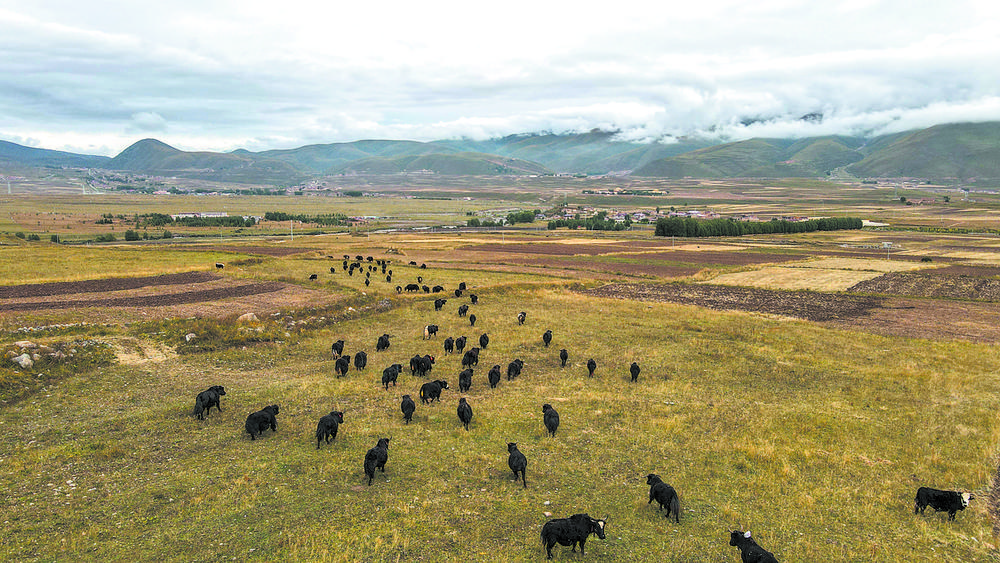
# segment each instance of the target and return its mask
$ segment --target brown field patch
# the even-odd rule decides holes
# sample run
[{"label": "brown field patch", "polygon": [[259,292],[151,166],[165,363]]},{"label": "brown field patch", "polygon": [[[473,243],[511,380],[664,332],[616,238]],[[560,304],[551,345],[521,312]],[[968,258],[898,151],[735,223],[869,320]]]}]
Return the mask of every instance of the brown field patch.
[{"label": "brown field patch", "polygon": [[953,264],[934,270],[927,272],[927,274],[936,275],[967,276],[985,278],[1000,277],[1000,267],[990,266],[957,265]]},{"label": "brown field patch", "polygon": [[632,276],[652,276],[660,278],[678,278],[690,276],[702,270],[701,266],[674,265],[651,263],[611,262],[599,260],[589,260],[585,258],[571,259],[552,259],[525,257],[507,257],[504,261],[510,263],[527,266],[540,267],[551,269],[592,272],[602,274],[612,274]]},{"label": "brown field patch", "polygon": [[884,301],[882,297],[768,290],[742,287],[678,284],[652,285],[643,284],[612,284],[599,288],[582,292],[592,296],[677,303],[695,305],[718,310],[734,310],[772,314],[799,318],[812,321],[825,321],[862,316],[879,307]]},{"label": "brown field patch", "polygon": [[82,299],[64,299],[56,301],[40,301],[0,302],[0,311],[25,311],[67,309],[91,307],[135,307],[152,308],[210,301],[274,292],[282,288],[284,284],[277,282],[266,282],[264,283],[248,283],[208,289],[202,289],[160,294]]},{"label": "brown field patch", "polygon": [[117,291],[159,286],[200,283],[218,279],[219,276],[206,272],[187,272],[183,273],[129,278],[114,278],[87,280],[72,282],[59,282],[10,286],[0,286],[0,299],[31,298],[36,297],[84,293]]},{"label": "brown field patch", "polygon": [[854,330],[889,336],[943,340],[953,339],[992,343],[1000,342],[1000,303],[896,298],[811,292],[795,292],[736,287],[680,284],[611,284],[585,293],[601,297],[677,303],[700,306],[717,310],[729,310],[771,314],[808,320],[839,329]]},{"label": "brown field patch", "polygon": [[894,272],[860,282],[847,290],[851,292],[918,297],[986,301],[1000,301],[1000,280],[996,279],[958,275],[935,275]]}]

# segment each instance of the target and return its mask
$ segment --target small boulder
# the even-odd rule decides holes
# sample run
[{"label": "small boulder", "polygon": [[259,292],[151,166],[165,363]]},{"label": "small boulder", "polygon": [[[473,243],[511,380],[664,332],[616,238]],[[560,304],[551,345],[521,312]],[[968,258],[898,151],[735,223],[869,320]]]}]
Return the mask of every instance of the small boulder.
[{"label": "small boulder", "polygon": [[238,317],[236,321],[243,323],[257,322],[259,320],[254,313],[250,312],[251,313],[246,313]]},{"label": "small boulder", "polygon": [[29,354],[25,353],[12,359],[13,362],[17,364],[23,369],[30,369],[34,363]]},{"label": "small boulder", "polygon": [[189,342],[196,338],[196,334],[194,333],[189,333],[184,336],[186,342]]},{"label": "small boulder", "polygon": [[14,345],[20,348],[25,349],[32,349],[36,347],[36,344],[32,342],[27,340],[19,341],[14,342]]}]

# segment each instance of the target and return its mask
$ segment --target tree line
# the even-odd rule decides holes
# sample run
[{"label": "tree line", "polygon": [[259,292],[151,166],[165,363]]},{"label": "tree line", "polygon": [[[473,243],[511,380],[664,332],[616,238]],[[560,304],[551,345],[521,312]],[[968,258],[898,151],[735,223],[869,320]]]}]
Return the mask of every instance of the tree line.
[{"label": "tree line", "polygon": [[801,221],[792,221],[773,219],[769,221],[739,221],[729,218],[701,220],[693,218],[660,218],[656,223],[655,234],[661,236],[696,237],[731,236],[739,236],[755,234],[785,234],[824,231],[862,229],[862,220],[858,218],[826,218]]},{"label": "tree line", "polygon": [[264,219],[268,221],[296,221],[326,226],[340,226],[348,224],[348,217],[343,214],[324,214],[313,216],[302,214],[291,214],[283,212],[279,212],[269,211],[264,214]]}]

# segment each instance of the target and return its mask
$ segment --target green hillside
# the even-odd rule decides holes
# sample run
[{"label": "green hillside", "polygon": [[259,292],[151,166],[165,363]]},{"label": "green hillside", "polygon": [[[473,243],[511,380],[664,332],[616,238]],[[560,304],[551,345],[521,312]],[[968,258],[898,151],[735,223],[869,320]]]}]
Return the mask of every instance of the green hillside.
[{"label": "green hillside", "polygon": [[253,154],[237,153],[189,152],[181,151],[155,139],[144,139],[130,146],[108,162],[104,167],[114,170],[124,170],[140,173],[246,183],[275,183],[282,184],[298,182],[306,176],[294,166],[279,160],[259,157]]},{"label": "green hillside", "polygon": [[1000,178],[1000,126],[996,123],[965,123],[941,125],[910,133],[902,136],[848,168],[851,173],[865,177],[912,177],[942,179]]},{"label": "green hillside", "polygon": [[75,167],[84,168],[105,166],[110,159],[103,156],[84,155],[60,151],[28,147],[5,141],[0,141],[0,165],[17,166],[66,167]]},{"label": "green hillside", "polygon": [[551,174],[552,171],[537,163],[516,159],[500,157],[496,155],[469,152],[453,154],[433,154],[418,156],[372,157],[353,162],[330,170],[334,174],[394,174],[427,171],[437,174],[452,175],[492,175]]},{"label": "green hillside", "polygon": [[773,165],[781,160],[785,149],[792,142],[772,139],[751,139],[697,150],[677,156],[659,160],[650,163],[632,172],[637,176],[682,177],[693,177],[716,178],[748,176],[751,170]]}]

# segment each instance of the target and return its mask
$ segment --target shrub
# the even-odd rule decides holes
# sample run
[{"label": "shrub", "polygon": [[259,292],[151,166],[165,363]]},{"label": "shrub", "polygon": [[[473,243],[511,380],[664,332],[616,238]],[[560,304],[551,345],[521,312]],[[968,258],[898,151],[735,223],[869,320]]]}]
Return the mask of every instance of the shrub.
[{"label": "shrub", "polygon": [[25,234],[22,232],[16,232],[15,235],[17,238],[24,239],[26,238]]},{"label": "shrub", "polygon": [[53,243],[59,243],[59,236],[56,234],[52,234],[50,237],[50,241]]},{"label": "shrub", "polygon": [[162,234],[162,238],[165,239],[169,239],[173,238],[173,237],[172,233],[168,230],[164,230]]},{"label": "shrub", "polygon": [[140,240],[140,235],[135,231],[130,229],[125,232],[124,237],[125,241],[136,241]]},{"label": "shrub", "polygon": [[108,242],[113,242],[117,240],[114,234],[109,233],[107,234],[100,234],[95,237],[95,241],[99,243]]},{"label": "shrub", "polygon": [[32,233],[27,236],[27,240],[32,241],[40,241],[41,239],[39,235],[38,234]]}]

